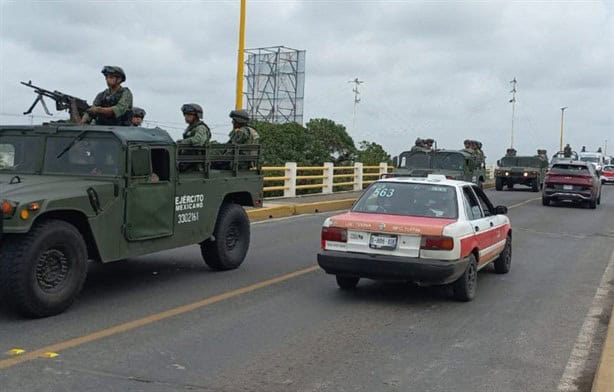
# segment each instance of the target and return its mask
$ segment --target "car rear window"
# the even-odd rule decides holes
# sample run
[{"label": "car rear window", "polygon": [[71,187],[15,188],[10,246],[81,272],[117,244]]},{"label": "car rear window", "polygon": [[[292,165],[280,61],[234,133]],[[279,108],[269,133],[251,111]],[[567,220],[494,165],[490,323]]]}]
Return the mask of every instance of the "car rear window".
[{"label": "car rear window", "polygon": [[355,212],[400,215],[422,217],[451,218],[455,219],[458,215],[456,191],[454,187],[446,185],[391,182],[379,182],[373,184],[365,191],[351,211]]},{"label": "car rear window", "polygon": [[605,166],[603,170],[606,171],[614,171],[614,166]]},{"label": "car rear window", "polygon": [[587,166],[575,164],[554,164],[551,170],[552,173],[561,174],[573,174],[586,175],[590,175],[590,172]]}]

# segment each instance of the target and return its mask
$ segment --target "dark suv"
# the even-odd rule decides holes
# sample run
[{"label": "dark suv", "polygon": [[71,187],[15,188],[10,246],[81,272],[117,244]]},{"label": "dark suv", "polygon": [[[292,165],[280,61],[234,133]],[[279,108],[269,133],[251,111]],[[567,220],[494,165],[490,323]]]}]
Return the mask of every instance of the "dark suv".
[{"label": "dark suv", "polygon": [[555,163],[547,174],[545,179],[542,197],[542,202],[545,206],[549,205],[551,201],[562,201],[585,202],[593,209],[600,203],[601,195],[601,183],[597,172],[592,164],[580,161],[568,160],[570,161]]}]

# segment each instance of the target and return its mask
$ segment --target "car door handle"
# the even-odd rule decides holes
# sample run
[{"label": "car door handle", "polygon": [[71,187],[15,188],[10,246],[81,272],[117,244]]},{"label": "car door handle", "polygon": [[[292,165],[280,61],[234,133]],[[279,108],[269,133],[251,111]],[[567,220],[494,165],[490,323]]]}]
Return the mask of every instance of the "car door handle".
[{"label": "car door handle", "polygon": [[475,226],[474,228],[476,232],[479,231],[479,226]]},{"label": "car door handle", "polygon": [[492,222],[490,222],[490,227],[493,227],[494,225],[494,223]]}]

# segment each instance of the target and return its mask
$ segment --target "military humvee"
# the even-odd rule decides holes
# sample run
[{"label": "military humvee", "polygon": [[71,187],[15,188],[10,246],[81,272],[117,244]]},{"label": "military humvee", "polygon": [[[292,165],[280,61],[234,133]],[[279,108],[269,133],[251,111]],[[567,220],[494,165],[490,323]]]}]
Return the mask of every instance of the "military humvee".
[{"label": "military humvee", "polygon": [[537,192],[541,189],[548,167],[547,157],[537,155],[535,156],[506,156],[497,161],[497,167],[494,172],[495,178],[495,187],[497,191],[501,191],[505,185],[509,189],[513,188],[515,184],[519,184],[529,186],[533,192]]},{"label": "military humvee", "polygon": [[391,176],[402,176],[425,177],[429,174],[444,174],[447,178],[465,181],[472,182],[482,187],[485,180],[485,163],[475,155],[465,151],[449,150],[440,149],[428,152],[418,151],[407,151],[402,153],[392,161],[395,167]]},{"label": "military humvee", "polygon": [[2,214],[0,221],[0,286],[4,292],[4,299],[20,312],[28,316],[41,317],[57,314],[69,307],[81,289],[86,276],[88,261],[105,263],[192,244],[200,244],[202,256],[209,267],[216,270],[236,269],[243,261],[249,246],[250,232],[249,220],[242,206],[261,206],[263,178],[258,168],[259,146],[215,144],[207,148],[197,148],[176,144],[165,130],[131,127],[85,126],[54,124],[39,126],[0,126],[0,150],[2,154],[0,169],[0,203]]}]

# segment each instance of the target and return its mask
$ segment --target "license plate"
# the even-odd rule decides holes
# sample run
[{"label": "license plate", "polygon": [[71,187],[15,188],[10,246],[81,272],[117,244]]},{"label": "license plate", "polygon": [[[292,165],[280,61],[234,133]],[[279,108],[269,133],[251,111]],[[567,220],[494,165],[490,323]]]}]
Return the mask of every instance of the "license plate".
[{"label": "license plate", "polygon": [[571,185],[563,185],[563,189],[566,190],[573,190],[573,186]]},{"label": "license plate", "polygon": [[369,247],[373,249],[392,250],[396,249],[397,243],[397,236],[381,235],[373,234],[370,236]]}]

